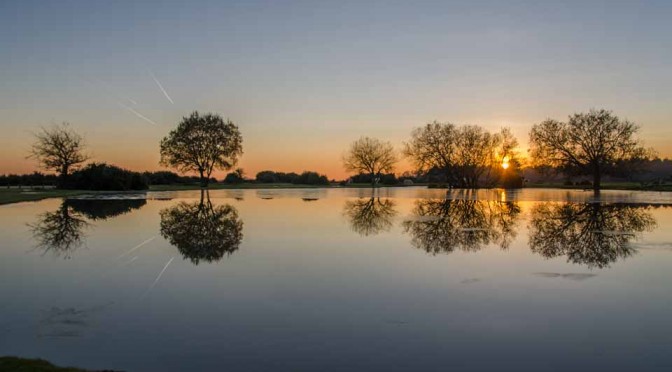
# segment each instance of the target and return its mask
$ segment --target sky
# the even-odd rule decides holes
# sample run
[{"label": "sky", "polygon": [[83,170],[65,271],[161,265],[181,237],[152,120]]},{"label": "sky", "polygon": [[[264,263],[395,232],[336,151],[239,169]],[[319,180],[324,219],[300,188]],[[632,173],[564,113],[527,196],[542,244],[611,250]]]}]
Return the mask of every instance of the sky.
[{"label": "sky", "polygon": [[[38,168],[34,160],[26,158],[34,132],[45,126],[66,121],[85,136],[93,159],[135,170],[159,170],[159,141],[192,111],[217,113],[237,124],[242,134],[244,154],[239,163],[249,177],[262,170],[291,171],[315,170],[337,179],[346,177],[341,158],[351,142],[365,135],[391,141],[400,150],[414,128],[434,120],[479,125],[493,131],[509,126],[525,150],[531,126],[548,118],[564,120],[572,113],[602,107],[641,126],[641,139],[664,157],[672,157],[672,1],[284,1],[18,1],[0,0],[0,173],[30,172]],[[408,170],[408,162],[400,162],[398,172]]]}]

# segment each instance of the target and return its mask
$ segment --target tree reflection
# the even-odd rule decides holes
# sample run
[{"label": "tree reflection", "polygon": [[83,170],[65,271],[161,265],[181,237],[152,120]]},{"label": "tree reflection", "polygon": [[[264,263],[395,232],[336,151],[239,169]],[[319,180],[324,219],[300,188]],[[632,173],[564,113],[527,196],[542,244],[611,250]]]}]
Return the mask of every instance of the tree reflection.
[{"label": "tree reflection", "polygon": [[392,227],[392,220],[397,213],[394,208],[395,204],[391,199],[386,199],[382,200],[378,197],[371,197],[350,201],[346,201],[344,207],[344,214],[349,220],[352,230],[363,236],[369,236],[376,235],[382,232],[387,231]]},{"label": "tree reflection", "polygon": [[417,201],[413,213],[415,218],[403,222],[404,230],[412,236],[411,244],[432,254],[443,253],[449,253],[455,250],[474,251],[481,249],[483,245],[494,243],[506,250],[516,235],[515,229],[520,212],[520,208],[516,202],[477,200],[426,199]]},{"label": "tree reflection", "polygon": [[49,251],[69,259],[72,252],[83,245],[85,241],[84,231],[92,225],[86,220],[103,220],[121,215],[140,208],[147,202],[143,199],[65,199],[57,210],[39,215],[36,222],[28,225],[38,248],[42,249],[45,253]]},{"label": "tree reflection", "polygon": [[85,220],[81,214],[75,211],[64,202],[56,211],[43,213],[38,218],[36,223],[29,225],[34,239],[37,243],[37,247],[43,250],[44,253],[51,251],[54,255],[70,258],[70,253],[83,245],[83,232],[90,224]]},{"label": "tree reflection", "polygon": [[64,201],[64,203],[90,220],[104,220],[122,215],[143,207],[146,203],[146,199],[68,199]]},{"label": "tree reflection", "polygon": [[175,246],[184,257],[190,259],[195,265],[203,261],[209,262],[218,261],[226,254],[230,254],[238,249],[242,238],[243,222],[239,219],[237,210],[232,205],[213,206],[207,193],[202,192],[200,202],[192,203],[182,202],[172,207],[164,209],[160,213],[161,220],[160,229],[162,236]]},{"label": "tree reflection", "polygon": [[635,251],[629,244],[640,233],[653,229],[656,224],[655,219],[649,211],[651,207],[646,205],[619,204],[579,203],[565,203],[546,202],[537,205],[532,209],[529,244],[532,251],[548,258],[567,256],[568,262],[584,264],[590,267],[603,268],[620,259],[631,256]]}]

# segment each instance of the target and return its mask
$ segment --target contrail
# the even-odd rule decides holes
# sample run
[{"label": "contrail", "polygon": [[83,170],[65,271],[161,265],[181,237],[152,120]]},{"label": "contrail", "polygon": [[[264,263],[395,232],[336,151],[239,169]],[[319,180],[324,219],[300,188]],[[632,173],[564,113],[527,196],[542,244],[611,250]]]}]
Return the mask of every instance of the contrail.
[{"label": "contrail", "polygon": [[120,102],[118,102],[121,107],[129,111],[134,114],[138,117],[150,123],[158,126],[158,124],[157,123],[141,114],[132,108]]},{"label": "contrail", "polygon": [[157,277],[150,287],[147,290],[143,296],[144,297],[149,294],[149,293],[154,287],[158,282],[165,271],[172,262],[174,259],[174,257],[172,257],[166,264]]},{"label": "contrail", "polygon": [[156,238],[156,236],[154,236],[150,238],[136,246],[131,249],[120,255],[117,259],[120,259],[129,254],[135,251],[144,245],[150,242]]},{"label": "contrail", "polygon": [[153,79],[165,96],[170,102],[172,104],[174,104],[173,100],[171,98],[163,87],[162,85],[151,71],[150,70],[150,74]]}]

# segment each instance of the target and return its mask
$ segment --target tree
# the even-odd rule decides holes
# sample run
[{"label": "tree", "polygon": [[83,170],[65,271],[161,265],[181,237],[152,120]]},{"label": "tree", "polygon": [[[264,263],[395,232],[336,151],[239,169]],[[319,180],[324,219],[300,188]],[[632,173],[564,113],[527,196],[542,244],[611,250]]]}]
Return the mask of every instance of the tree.
[{"label": "tree", "polygon": [[65,122],[59,125],[54,125],[49,128],[43,128],[38,132],[34,134],[36,140],[31,149],[29,157],[37,160],[44,169],[56,171],[59,176],[59,187],[65,186],[70,171],[77,169],[81,164],[88,160],[88,156],[84,152],[85,143],[83,137],[72,129],[69,123]]},{"label": "tree", "polygon": [[175,167],[182,172],[197,172],[200,177],[201,187],[207,187],[214,169],[229,170],[237,163],[238,156],[242,155],[242,137],[236,125],[229,120],[224,121],[219,115],[208,113],[202,116],[195,110],[189,117],[184,117],[176,129],[170,132],[168,136],[162,139],[160,146],[161,159],[160,163],[165,166]]},{"label": "tree", "polygon": [[344,166],[347,171],[370,174],[372,178],[372,185],[376,185],[376,178],[382,174],[392,172],[397,161],[397,156],[391,143],[368,137],[363,137],[352,143],[348,152],[343,158]]},{"label": "tree", "polygon": [[435,121],[413,131],[411,141],[405,144],[404,154],[413,162],[418,172],[424,173],[437,170],[443,173],[446,182],[453,186],[468,188],[475,188],[482,185],[493,186],[499,178],[501,167],[506,157],[513,157],[516,153],[517,142],[508,129],[504,129],[499,133],[490,133],[480,126],[470,125],[457,126],[451,123],[440,123]]},{"label": "tree", "polygon": [[592,176],[594,193],[599,193],[601,185],[601,179],[604,174],[612,174],[617,173],[620,167],[638,159],[648,159],[651,155],[651,151],[643,148],[635,137],[639,129],[637,125],[629,121],[620,119],[609,111],[603,110],[591,110],[587,113],[579,113],[571,115],[566,123],[550,119],[534,125],[530,133],[530,153],[535,166],[555,168],[569,174],[582,174]]}]

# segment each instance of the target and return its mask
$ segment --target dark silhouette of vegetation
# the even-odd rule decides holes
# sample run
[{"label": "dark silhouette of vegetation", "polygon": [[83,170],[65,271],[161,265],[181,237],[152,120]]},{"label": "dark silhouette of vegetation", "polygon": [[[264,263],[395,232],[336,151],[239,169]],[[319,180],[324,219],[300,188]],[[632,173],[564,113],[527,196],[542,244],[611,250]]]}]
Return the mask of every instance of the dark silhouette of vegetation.
[{"label": "dark silhouette of vegetation", "polygon": [[60,125],[54,125],[49,128],[43,128],[38,132],[34,134],[36,140],[31,149],[29,157],[37,160],[43,169],[55,171],[59,176],[59,185],[62,186],[66,184],[70,171],[75,170],[89,158],[84,152],[85,143],[83,137],[70,128],[69,123],[63,123]]},{"label": "dark silhouette of vegetation", "polygon": [[535,125],[530,132],[530,152],[534,166],[555,168],[569,175],[591,175],[593,189],[596,193],[600,191],[602,177],[606,174],[617,174],[640,168],[642,162],[651,158],[652,152],[642,147],[636,137],[639,127],[630,121],[620,119],[609,111],[603,110],[592,110],[587,113],[579,113],[571,115],[566,123],[550,119]]},{"label": "dark silhouette of vegetation", "polygon": [[56,186],[58,183],[58,176],[51,174],[44,174],[40,172],[34,172],[30,174],[17,175],[17,174],[0,175],[0,187],[10,187],[14,186],[19,187],[25,186],[29,187],[33,187]]},{"label": "dark silhouette of vegetation", "polygon": [[368,137],[363,137],[352,143],[348,151],[345,155],[343,159],[344,166],[347,171],[368,174],[370,177],[372,186],[378,183],[380,175],[384,173],[389,173],[394,171],[394,167],[397,161],[397,156],[391,143]]},{"label": "dark silhouette of vegetation", "polygon": [[146,199],[93,199],[83,198],[81,199],[67,199],[62,203],[69,207],[74,211],[84,216],[88,219],[93,221],[100,220],[104,220],[122,215],[141,208],[146,204]]},{"label": "dark silhouette of vegetation", "polygon": [[346,201],[344,207],[344,215],[348,218],[352,230],[363,236],[369,236],[376,235],[385,231],[389,231],[393,224],[393,219],[398,212],[394,209],[395,203],[390,199],[386,199],[382,200],[378,197],[373,197]]},{"label": "dark silhouette of vegetation", "polygon": [[454,250],[473,251],[480,250],[484,245],[497,244],[503,249],[507,248],[515,237],[517,221],[521,210],[517,202],[507,202],[487,200],[472,200],[466,199],[425,199],[417,200],[413,213],[415,218],[403,222],[404,230],[412,236],[412,245],[433,254],[454,252]]},{"label": "dark silhouette of vegetation", "polygon": [[236,170],[227,174],[224,180],[225,183],[232,184],[239,184],[244,182],[245,181],[244,176],[244,170],[241,168],[237,168]]},{"label": "dark silhouette of vegetation", "polygon": [[[478,126],[470,125],[457,126],[450,123],[440,123],[436,121],[413,131],[411,140],[405,144],[404,154],[411,160],[419,172],[440,171],[449,185],[462,188],[476,188],[482,186],[490,187],[496,185],[502,174],[503,166],[517,164],[516,153],[517,141],[506,128],[499,133],[493,134]],[[507,172],[512,173],[516,167],[511,167]]]},{"label": "dark silhouette of vegetation", "polygon": [[33,238],[37,243],[37,247],[45,252],[52,252],[58,256],[69,258],[71,253],[84,244],[84,231],[93,225],[88,221],[104,220],[122,215],[141,208],[146,204],[146,199],[65,199],[56,211],[41,214],[37,219],[36,223],[29,225]]},{"label": "dark silhouette of vegetation", "polygon": [[350,178],[352,183],[374,183],[376,178],[378,183],[385,185],[395,185],[399,183],[399,181],[394,173],[389,173],[387,174],[381,174],[374,176],[370,174],[358,174]]},{"label": "dark silhouette of vegetation", "polygon": [[84,241],[83,231],[90,226],[81,214],[75,211],[68,205],[64,202],[56,211],[43,213],[38,218],[37,223],[29,225],[33,238],[36,242],[37,248],[42,249],[44,253],[51,252],[58,256],[62,256],[65,258],[70,258],[70,253],[83,245]]},{"label": "dark silhouette of vegetation", "polygon": [[607,267],[612,263],[632,255],[636,251],[628,244],[641,233],[653,229],[656,223],[647,205],[627,204],[569,203],[545,202],[537,205],[533,208],[531,213],[529,243],[531,250],[547,258],[566,256],[569,262],[600,268]]},{"label": "dark silhouette of vegetation", "polygon": [[161,159],[160,164],[176,168],[182,172],[195,172],[199,174],[202,188],[208,186],[212,172],[216,169],[229,170],[237,163],[238,157],[242,155],[242,137],[237,126],[229,120],[224,121],[219,115],[209,113],[202,116],[195,110],[189,117],[184,117],[176,129],[172,131],[161,142],[160,147]]},{"label": "dark silhouette of vegetation", "polygon": [[292,172],[288,173],[266,170],[264,171],[258,172],[255,178],[256,182],[261,183],[285,183],[311,185],[327,185],[330,183],[327,177],[316,172],[309,171],[305,171],[300,174]]},{"label": "dark silhouette of vegetation", "polygon": [[[0,358],[0,371],[25,372],[97,372],[71,367],[59,367],[43,359],[32,359],[4,356]],[[115,372],[111,370],[106,370],[104,371],[97,371],[100,372]]]},{"label": "dark silhouette of vegetation", "polygon": [[106,190],[111,191],[144,190],[148,189],[147,179],[140,173],[127,170],[111,165],[103,163],[91,163],[82,169],[73,173],[66,186],[71,189],[86,190]]},{"label": "dark silhouette of vegetation", "polygon": [[202,191],[200,202],[193,203],[181,202],[174,206],[160,211],[161,222],[160,227],[161,235],[177,248],[184,257],[190,259],[192,263],[198,264],[202,261],[209,262],[219,261],[225,254],[229,255],[238,249],[242,238],[243,222],[239,219],[237,211],[232,205],[226,205],[214,206],[211,201],[207,192]]},{"label": "dark silhouette of vegetation", "polygon": [[[168,171],[158,171],[154,172],[144,172],[143,176],[149,185],[176,185],[193,184],[200,183],[200,177],[196,176],[182,176],[176,173]],[[217,182],[215,178],[211,178],[209,182]]]}]

